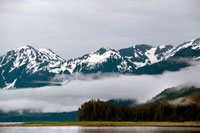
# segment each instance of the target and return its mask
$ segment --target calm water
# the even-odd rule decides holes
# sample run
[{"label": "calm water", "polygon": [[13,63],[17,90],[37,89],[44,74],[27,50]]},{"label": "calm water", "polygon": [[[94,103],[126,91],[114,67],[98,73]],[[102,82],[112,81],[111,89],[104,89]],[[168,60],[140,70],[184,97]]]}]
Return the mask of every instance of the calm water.
[{"label": "calm water", "polygon": [[118,133],[129,132],[138,133],[136,132],[154,133],[195,133],[199,132],[200,133],[200,128],[184,127],[83,127],[71,126],[69,127],[0,127],[0,133],[94,133],[92,132],[99,133],[108,133],[113,132]]},{"label": "calm water", "polygon": [[23,122],[0,122],[0,125],[7,125],[18,124],[25,123]]}]

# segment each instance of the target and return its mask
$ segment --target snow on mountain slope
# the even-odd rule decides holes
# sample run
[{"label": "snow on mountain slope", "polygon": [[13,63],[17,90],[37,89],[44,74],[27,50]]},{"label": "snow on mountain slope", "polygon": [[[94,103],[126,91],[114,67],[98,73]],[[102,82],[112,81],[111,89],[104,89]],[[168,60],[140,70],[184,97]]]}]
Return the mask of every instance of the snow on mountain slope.
[{"label": "snow on mountain slope", "polygon": [[165,56],[165,59],[167,59],[174,56],[175,57],[179,57],[179,56],[183,58],[187,57],[190,58],[196,58],[200,57],[200,38],[196,38],[198,39],[194,39],[190,41],[185,42],[172,49],[172,50],[167,52]]},{"label": "snow on mountain slope", "polygon": [[[24,46],[19,48],[18,48],[15,50],[10,52],[12,53],[10,56],[8,55],[5,56],[4,59],[6,58],[7,59],[5,63],[1,63],[1,66],[3,66],[7,64],[12,60],[12,65],[10,70],[8,71],[11,72],[17,68],[26,64],[26,71],[29,72],[34,73],[43,69],[45,69],[53,73],[59,73],[63,71],[60,67],[66,61],[54,53],[50,50],[46,49],[41,49],[37,50],[30,46]],[[1,62],[4,62],[4,60],[1,60]],[[6,57],[7,56],[9,57]]]},{"label": "snow on mountain slope", "polygon": [[40,76],[42,73],[55,74],[63,73],[67,74],[69,73],[65,68],[64,70],[62,66],[66,61],[54,53],[50,50],[46,49],[40,49],[38,50],[32,47],[27,45],[8,52],[8,53],[0,57],[0,69],[1,75],[5,82],[3,86],[8,86],[8,88],[16,86],[15,85],[15,83],[19,82],[19,78],[24,76],[25,75],[29,76],[37,74],[37,72]]},{"label": "snow on mountain slope", "polygon": [[54,53],[54,52],[49,49],[41,48],[43,49],[38,49],[39,52],[43,54],[43,60],[48,62],[48,66],[46,68],[50,71],[48,72],[57,73],[61,73],[67,70],[64,68],[63,67],[63,66],[66,61],[59,56]]},{"label": "snow on mountain slope", "polygon": [[199,50],[200,48],[200,38],[198,38],[193,41],[192,49],[195,50]]},{"label": "snow on mountain slope", "polygon": [[[90,54],[87,54],[81,57],[72,59],[68,61],[64,65],[66,70],[67,69],[71,73],[83,72],[82,73],[105,72],[112,72],[127,73],[131,73],[136,69],[149,65],[150,65],[166,60],[170,57],[172,57],[181,50],[189,47],[192,46],[191,48],[192,50],[200,48],[199,41],[199,39],[198,39],[185,43],[184,43],[175,48],[174,49],[172,45],[163,45],[156,47],[144,44],[139,44],[128,48],[124,48],[119,50],[118,51],[110,48],[102,48],[95,52]],[[182,56],[182,53],[179,55]]]},{"label": "snow on mountain slope", "polygon": [[136,66],[135,69],[137,69],[144,66],[153,64],[160,61],[164,59],[166,53],[172,49],[174,47],[170,45],[164,45],[156,47],[155,47],[148,45],[144,44],[140,44],[128,48],[122,49],[119,50],[120,54],[131,61],[133,65],[134,64]]},{"label": "snow on mountain slope", "polygon": [[144,44],[140,44],[130,47],[117,50],[112,49],[103,47],[96,51],[96,52],[84,55],[82,57],[71,59],[67,61],[57,55],[49,49],[36,49],[30,46],[24,46],[8,52],[4,55],[0,56],[0,88],[12,89],[13,88],[37,87],[49,85],[53,83],[51,80],[53,78],[58,74],[65,74],[82,73],[86,74],[102,72],[103,73],[114,73],[145,74],[154,74],[155,72],[150,72],[156,70],[156,75],[163,71],[168,70],[173,70],[175,64],[179,71],[179,67],[181,68],[189,66],[183,63],[177,66],[176,60],[170,60],[172,59],[187,58],[191,58],[196,60],[200,60],[200,37],[191,41],[186,42],[176,47],[169,45],[163,45],[156,47]]},{"label": "snow on mountain slope", "polygon": [[82,59],[82,63],[87,63],[88,68],[89,67],[93,67],[92,66],[98,63],[101,64],[103,62],[107,61],[108,58],[112,56],[113,58],[118,59],[122,57],[114,50],[107,48],[101,48],[101,49],[94,53],[88,55],[87,58]]},{"label": "snow on mountain slope", "polygon": [[148,57],[150,64],[151,64],[155,63],[159,61],[156,56],[155,53],[155,52],[157,48],[152,48],[146,52],[145,51],[145,55]]},{"label": "snow on mountain slope", "polygon": [[[113,49],[107,48],[102,48],[100,49],[96,52],[89,54],[87,54],[79,58],[72,59],[67,62],[65,66],[71,73],[76,72],[74,73],[79,72],[88,73],[100,71],[101,72],[115,72],[126,73],[130,73],[137,69],[145,66],[150,65],[166,60],[171,57],[179,55],[179,56],[188,57],[190,53],[194,53],[191,56],[195,55],[194,57],[198,59],[200,58],[196,55],[200,55],[199,51],[200,47],[199,41],[200,39],[195,39],[195,40],[187,42],[182,44],[177,47],[173,47],[172,45],[163,45],[156,47],[144,44],[139,44],[128,48],[124,48],[119,50],[118,51]],[[189,49],[183,53],[182,50],[186,50],[188,47]],[[108,63],[112,69],[109,68]]]},{"label": "snow on mountain slope", "polygon": [[[106,72],[122,72],[131,71],[132,67],[130,62],[126,62],[128,61],[120,55],[119,52],[113,49],[102,47],[104,48],[101,48],[97,51],[93,53],[84,55],[84,56],[77,58],[69,60],[66,64],[67,69],[72,73],[75,72],[84,72],[88,71],[92,72],[95,69],[97,69],[101,71],[101,72],[105,71]],[[109,69],[112,68],[113,68],[113,70]],[[108,63],[110,65],[108,66]],[[106,66],[107,64],[107,67]],[[106,69],[108,70],[105,70]]]}]

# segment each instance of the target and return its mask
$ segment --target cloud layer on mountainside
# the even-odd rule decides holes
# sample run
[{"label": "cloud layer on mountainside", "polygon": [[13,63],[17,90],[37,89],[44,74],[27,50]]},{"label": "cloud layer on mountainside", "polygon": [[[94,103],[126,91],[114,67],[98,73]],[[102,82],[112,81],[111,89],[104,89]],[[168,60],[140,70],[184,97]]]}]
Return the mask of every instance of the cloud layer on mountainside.
[{"label": "cloud layer on mountainside", "polygon": [[[66,85],[60,86],[53,86],[38,88],[31,88],[11,90],[0,90],[0,110],[9,111],[28,109],[35,111],[50,112],[57,112],[70,111],[77,110],[80,105],[86,101],[93,99],[98,99],[106,100],[116,98],[122,98],[126,99],[128,98],[135,99],[140,103],[150,99],[159,93],[163,90],[167,88],[181,85],[188,86],[193,85],[200,86],[199,80],[200,76],[199,72],[200,70],[200,63],[196,62],[193,62],[193,66],[183,69],[177,72],[166,72],[161,75],[143,75],[139,76],[133,75],[96,75],[89,75],[87,76],[79,74],[74,76]],[[95,80],[94,77],[98,77]]]}]

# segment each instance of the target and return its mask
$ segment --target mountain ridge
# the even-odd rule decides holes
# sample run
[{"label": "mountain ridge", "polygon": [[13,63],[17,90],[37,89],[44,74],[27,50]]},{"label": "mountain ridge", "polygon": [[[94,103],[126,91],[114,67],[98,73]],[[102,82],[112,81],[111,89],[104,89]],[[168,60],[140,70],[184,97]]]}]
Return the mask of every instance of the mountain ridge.
[{"label": "mountain ridge", "polygon": [[27,45],[8,52],[0,57],[0,88],[10,89],[15,88],[38,87],[50,85],[60,85],[58,84],[52,84],[51,81],[55,75],[60,74],[64,74],[71,75],[75,73],[79,73],[88,74],[101,72],[102,73],[110,73],[133,74],[160,74],[166,70],[171,71],[177,71],[185,67],[190,66],[189,62],[183,61],[175,61],[185,58],[200,59],[200,37],[191,41],[184,42],[176,47],[174,47],[171,45],[163,45],[156,47],[150,45],[144,44],[140,44],[126,48],[124,48],[117,50],[107,47],[103,47],[92,53],[86,54],[80,57],[66,60],[61,57],[53,52],[52,50],[43,48],[41,49],[36,49],[31,46]]}]

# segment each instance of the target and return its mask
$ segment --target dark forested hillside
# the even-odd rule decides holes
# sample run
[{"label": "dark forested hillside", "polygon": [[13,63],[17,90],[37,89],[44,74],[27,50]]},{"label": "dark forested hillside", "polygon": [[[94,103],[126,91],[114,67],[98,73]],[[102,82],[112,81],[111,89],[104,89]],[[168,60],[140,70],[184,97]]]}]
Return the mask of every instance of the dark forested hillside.
[{"label": "dark forested hillside", "polygon": [[152,103],[157,102],[171,98],[177,98],[191,95],[196,93],[200,93],[200,88],[194,87],[196,86],[193,86],[189,87],[178,87],[168,88],[164,90],[160,93],[154,97],[149,101],[147,102]]},{"label": "dark forested hillside", "polygon": [[200,103],[199,105],[200,99],[200,92],[189,96],[173,99],[164,100],[156,103],[153,103],[143,107],[128,107],[115,104],[112,104],[108,103],[98,100],[92,100],[85,103],[79,108],[79,112],[78,119],[80,121],[200,121]]},{"label": "dark forested hillside", "polygon": [[79,111],[78,120],[81,121],[130,121],[135,117],[134,114],[134,108],[123,106],[120,105],[107,103],[99,100],[92,100],[85,103],[80,107],[78,111]]}]

